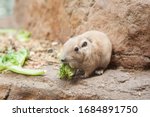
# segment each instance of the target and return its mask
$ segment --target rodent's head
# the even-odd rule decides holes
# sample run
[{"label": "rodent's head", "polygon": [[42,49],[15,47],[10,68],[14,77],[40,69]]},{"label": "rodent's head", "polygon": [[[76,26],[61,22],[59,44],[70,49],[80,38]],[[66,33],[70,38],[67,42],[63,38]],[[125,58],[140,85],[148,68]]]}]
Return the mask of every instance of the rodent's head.
[{"label": "rodent's head", "polygon": [[86,57],[90,55],[91,51],[91,47],[92,45],[91,43],[87,38],[78,36],[78,37],[71,38],[64,44],[61,54],[61,60],[63,63],[67,63],[73,68],[77,68],[77,70],[84,61]]}]

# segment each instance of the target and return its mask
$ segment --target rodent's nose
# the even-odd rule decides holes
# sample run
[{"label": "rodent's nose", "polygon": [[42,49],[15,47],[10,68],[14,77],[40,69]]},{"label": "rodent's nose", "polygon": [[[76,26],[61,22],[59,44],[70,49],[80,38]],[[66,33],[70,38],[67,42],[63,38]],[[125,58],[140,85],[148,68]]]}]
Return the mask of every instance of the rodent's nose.
[{"label": "rodent's nose", "polygon": [[60,57],[60,61],[62,62],[66,62],[66,57],[64,53],[62,53]]},{"label": "rodent's nose", "polygon": [[65,59],[61,59],[61,62],[65,62]]}]

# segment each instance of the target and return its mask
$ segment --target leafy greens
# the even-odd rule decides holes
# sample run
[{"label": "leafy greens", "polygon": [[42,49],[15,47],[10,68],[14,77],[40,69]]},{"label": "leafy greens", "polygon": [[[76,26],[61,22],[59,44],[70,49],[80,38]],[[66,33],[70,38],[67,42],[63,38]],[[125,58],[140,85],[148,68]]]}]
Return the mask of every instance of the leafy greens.
[{"label": "leafy greens", "polygon": [[67,79],[71,80],[72,79],[75,72],[75,70],[71,68],[68,64],[62,64],[60,67],[59,71],[59,75],[60,79]]},{"label": "leafy greens", "polygon": [[37,70],[25,69],[21,67],[24,65],[25,61],[27,58],[29,54],[28,50],[27,50],[23,48],[23,49],[20,50],[16,52],[12,50],[10,50],[6,53],[8,54],[0,55],[0,71],[2,72],[4,70],[9,70],[13,72],[22,74],[27,75],[42,75],[46,72],[43,70]]}]

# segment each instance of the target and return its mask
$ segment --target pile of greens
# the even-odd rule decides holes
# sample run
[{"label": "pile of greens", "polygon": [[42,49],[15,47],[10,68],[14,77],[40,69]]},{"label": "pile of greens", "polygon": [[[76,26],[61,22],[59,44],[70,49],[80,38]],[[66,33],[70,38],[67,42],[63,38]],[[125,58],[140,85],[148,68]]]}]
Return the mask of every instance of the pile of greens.
[{"label": "pile of greens", "polygon": [[28,49],[27,51],[24,47],[23,49],[18,50],[20,51],[9,50],[6,54],[0,55],[0,72],[5,71],[3,70],[7,70],[17,73],[27,75],[33,75],[33,76],[37,75],[41,75],[45,74],[45,71],[43,70],[35,70],[22,68],[23,64],[24,66],[25,61],[28,57],[29,54]]},{"label": "pile of greens", "polygon": [[68,64],[62,64],[60,67],[59,71],[59,75],[60,79],[66,79],[71,80],[72,79],[75,72],[75,70],[71,68]]}]

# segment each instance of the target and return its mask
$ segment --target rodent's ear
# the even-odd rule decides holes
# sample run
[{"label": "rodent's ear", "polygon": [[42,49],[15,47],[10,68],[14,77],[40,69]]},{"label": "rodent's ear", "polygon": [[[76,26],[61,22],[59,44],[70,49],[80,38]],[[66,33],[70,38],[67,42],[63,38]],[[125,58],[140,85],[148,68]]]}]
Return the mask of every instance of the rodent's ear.
[{"label": "rodent's ear", "polygon": [[87,46],[87,42],[85,40],[82,45],[82,47],[86,47]]}]

